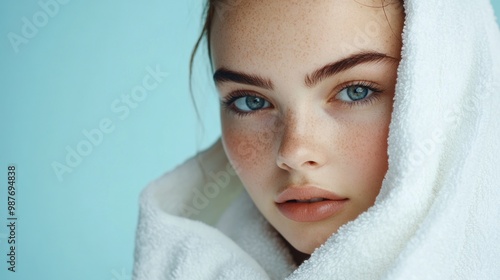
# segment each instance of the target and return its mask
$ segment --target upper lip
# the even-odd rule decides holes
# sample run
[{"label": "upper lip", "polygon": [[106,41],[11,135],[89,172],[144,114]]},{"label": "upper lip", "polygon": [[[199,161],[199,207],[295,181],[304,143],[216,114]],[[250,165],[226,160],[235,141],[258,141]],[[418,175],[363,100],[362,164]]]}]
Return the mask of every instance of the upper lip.
[{"label": "upper lip", "polygon": [[299,200],[303,201],[304,200],[309,200],[313,199],[320,198],[328,200],[343,200],[347,199],[336,194],[330,191],[325,190],[314,186],[293,186],[287,188],[276,197],[275,202],[278,203],[284,203],[290,201]]}]

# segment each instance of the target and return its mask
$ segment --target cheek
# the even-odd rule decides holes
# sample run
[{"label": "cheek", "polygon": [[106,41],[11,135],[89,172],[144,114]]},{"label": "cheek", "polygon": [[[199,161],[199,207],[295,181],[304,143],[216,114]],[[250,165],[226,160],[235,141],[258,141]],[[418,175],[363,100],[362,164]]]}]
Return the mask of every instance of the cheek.
[{"label": "cheek", "polygon": [[247,187],[255,185],[256,178],[260,178],[256,174],[264,174],[274,166],[274,154],[273,150],[275,136],[272,130],[266,128],[265,123],[261,126],[257,127],[245,125],[245,121],[233,121],[223,119],[222,124],[222,140],[227,156],[240,178]]},{"label": "cheek", "polygon": [[380,190],[382,181],[387,171],[388,165],[387,146],[387,142],[390,118],[383,118],[369,124],[360,125],[353,129],[349,132],[350,144],[346,146],[344,158],[349,161],[345,166],[350,170],[343,173],[350,174],[351,187],[353,188],[353,194],[363,202],[369,204],[373,203]]}]

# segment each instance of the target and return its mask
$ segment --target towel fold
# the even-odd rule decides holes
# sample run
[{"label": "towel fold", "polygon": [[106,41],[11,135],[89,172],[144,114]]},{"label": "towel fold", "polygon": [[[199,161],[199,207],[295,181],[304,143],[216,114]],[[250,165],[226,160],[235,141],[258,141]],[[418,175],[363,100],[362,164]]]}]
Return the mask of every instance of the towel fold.
[{"label": "towel fold", "polygon": [[219,142],[198,157],[192,159],[148,186],[141,195],[140,213],[136,242],[134,279],[406,279],[500,279],[500,130],[500,32],[489,0],[437,0],[433,1],[407,0],[405,4],[406,18],[403,36],[403,47],[389,136],[389,168],[374,206],[338,230],[300,266],[296,268],[285,242],[258,212],[224,157]]}]

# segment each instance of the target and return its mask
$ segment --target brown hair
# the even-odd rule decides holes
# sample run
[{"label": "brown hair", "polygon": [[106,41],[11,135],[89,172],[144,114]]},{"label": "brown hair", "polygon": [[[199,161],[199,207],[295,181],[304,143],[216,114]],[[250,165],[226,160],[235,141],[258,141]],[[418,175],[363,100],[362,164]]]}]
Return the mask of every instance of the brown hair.
[{"label": "brown hair", "polygon": [[212,22],[215,12],[215,2],[218,0],[207,0],[206,4],[203,11],[204,24],[201,32],[195,44],[191,54],[189,68],[189,74],[191,78],[194,61],[195,55],[199,48],[204,37],[206,36],[207,40],[207,44],[209,57],[211,63],[210,46],[210,34]]}]

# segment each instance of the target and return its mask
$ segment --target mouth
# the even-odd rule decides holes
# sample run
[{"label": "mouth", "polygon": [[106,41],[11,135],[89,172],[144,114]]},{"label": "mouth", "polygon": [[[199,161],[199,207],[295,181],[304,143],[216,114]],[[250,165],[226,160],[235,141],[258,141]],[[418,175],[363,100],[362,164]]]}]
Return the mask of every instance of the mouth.
[{"label": "mouth", "polygon": [[298,222],[315,222],[323,220],[338,214],[342,210],[349,199],[347,198],[341,197],[331,192],[314,187],[291,187],[293,188],[288,188],[279,195],[275,201],[278,209],[286,218]]},{"label": "mouth", "polygon": [[312,198],[314,199],[304,200],[289,200],[285,202],[290,203],[294,203],[292,202],[299,203],[314,203],[323,201],[327,200],[324,198]]}]

